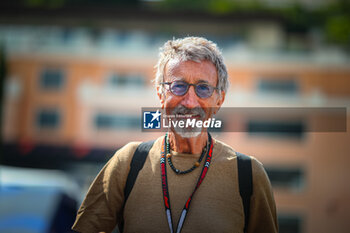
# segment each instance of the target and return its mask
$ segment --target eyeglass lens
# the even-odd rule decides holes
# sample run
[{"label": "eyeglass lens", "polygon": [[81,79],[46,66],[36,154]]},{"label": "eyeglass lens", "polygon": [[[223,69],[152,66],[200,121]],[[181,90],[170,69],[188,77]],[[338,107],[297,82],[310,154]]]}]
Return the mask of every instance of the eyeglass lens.
[{"label": "eyeglass lens", "polygon": [[198,97],[203,98],[207,98],[211,96],[214,89],[210,86],[209,85],[204,83],[198,84],[189,84],[185,82],[181,81],[176,81],[171,84],[170,89],[173,94],[179,96],[185,95],[187,92],[190,86],[192,85],[195,87],[195,91]]}]

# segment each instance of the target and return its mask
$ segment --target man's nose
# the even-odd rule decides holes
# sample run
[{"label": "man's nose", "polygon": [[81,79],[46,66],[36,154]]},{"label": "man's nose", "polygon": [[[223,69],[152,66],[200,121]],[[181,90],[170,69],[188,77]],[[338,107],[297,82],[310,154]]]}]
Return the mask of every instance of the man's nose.
[{"label": "man's nose", "polygon": [[181,102],[182,105],[190,109],[197,107],[199,107],[198,98],[200,98],[196,95],[195,91],[194,86],[190,86],[188,92],[183,96],[183,100]]}]

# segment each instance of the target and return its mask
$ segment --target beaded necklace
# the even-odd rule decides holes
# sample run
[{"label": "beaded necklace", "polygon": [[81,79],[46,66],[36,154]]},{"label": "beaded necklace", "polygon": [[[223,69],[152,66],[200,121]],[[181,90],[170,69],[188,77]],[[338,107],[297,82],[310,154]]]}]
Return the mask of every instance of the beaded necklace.
[{"label": "beaded necklace", "polygon": [[194,164],[190,169],[183,171],[176,169],[172,162],[171,158],[172,156],[170,152],[170,145],[168,135],[168,133],[167,132],[165,137],[166,139],[166,155],[169,165],[173,171],[177,174],[186,174],[192,171],[199,166],[206,153],[208,149],[208,143],[206,143],[206,145],[202,151],[201,155],[198,160],[198,161],[194,163]]}]

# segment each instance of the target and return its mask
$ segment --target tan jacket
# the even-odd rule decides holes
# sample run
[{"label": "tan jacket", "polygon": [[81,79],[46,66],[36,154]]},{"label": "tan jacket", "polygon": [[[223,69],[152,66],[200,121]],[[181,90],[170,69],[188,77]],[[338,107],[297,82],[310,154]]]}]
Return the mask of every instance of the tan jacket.
[{"label": "tan jacket", "polygon": [[[118,150],[97,176],[90,188],[80,208],[75,222],[72,229],[82,233],[111,232],[118,223],[124,218],[124,233],[140,232],[170,232],[167,221],[163,202],[160,166],[160,149],[164,137],[160,137],[156,141],[150,151],[143,168],[140,172],[123,211],[124,195],[124,189],[132,157],[139,143],[135,142],[130,143]],[[242,202],[239,192],[236,155],[234,149],[219,141],[215,140],[211,165],[203,182],[193,197],[189,211],[181,233],[225,232],[243,233],[244,217]],[[278,231],[275,204],[270,183],[261,163],[252,157],[253,188],[248,233],[274,233]],[[176,175],[167,164],[167,172],[170,200],[174,225],[176,226],[185,203],[192,192],[197,181],[204,163],[204,158],[200,167],[185,175]],[[182,154],[173,152],[172,161],[175,167],[181,170],[189,169],[198,160],[199,154]]]}]

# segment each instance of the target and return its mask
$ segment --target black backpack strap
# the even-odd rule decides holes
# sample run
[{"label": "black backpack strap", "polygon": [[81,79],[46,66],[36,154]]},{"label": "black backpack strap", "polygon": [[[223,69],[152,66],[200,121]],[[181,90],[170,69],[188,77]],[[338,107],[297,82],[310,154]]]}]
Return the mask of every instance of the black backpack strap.
[{"label": "black backpack strap", "polygon": [[[148,154],[154,143],[154,140],[150,141],[144,142],[138,146],[133,155],[133,157],[130,164],[130,169],[124,190],[124,207],[130,194],[136,180],[139,172],[143,167]],[[120,225],[119,226],[119,232],[123,232],[124,224],[124,220],[122,220]]]},{"label": "black backpack strap", "polygon": [[134,153],[132,160],[130,164],[130,170],[127,178],[126,185],[124,191],[124,204],[125,204],[131,191],[133,187],[139,172],[143,167],[146,159],[148,155],[149,151],[152,147],[154,143],[154,140],[150,141],[144,142],[139,145]]},{"label": "black backpack strap", "polygon": [[253,191],[252,180],[252,169],[251,158],[248,156],[238,152],[236,152],[237,156],[238,174],[239,183],[240,197],[241,195],[244,210],[245,220],[244,228],[244,232],[247,232],[248,222],[249,224],[250,204],[250,199]]}]

